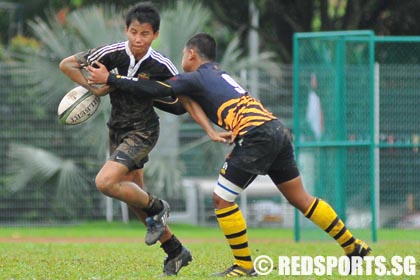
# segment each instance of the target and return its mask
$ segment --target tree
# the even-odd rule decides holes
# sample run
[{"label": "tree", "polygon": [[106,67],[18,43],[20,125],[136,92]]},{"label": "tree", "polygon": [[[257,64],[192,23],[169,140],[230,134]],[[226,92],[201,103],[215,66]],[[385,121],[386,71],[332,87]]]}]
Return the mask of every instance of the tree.
[{"label": "tree", "polygon": [[248,11],[249,1],[254,1],[260,12],[261,19],[259,29],[261,48],[276,52],[283,63],[290,63],[292,59],[292,40],[294,32],[331,31],[369,29],[374,30],[377,35],[412,35],[420,33],[420,20],[418,16],[420,9],[420,2],[412,0],[406,1],[366,0],[316,0],[312,1],[302,0],[285,0],[281,1],[273,0],[233,0],[229,1],[216,0],[204,2],[213,10],[218,20],[233,30],[241,32],[241,41],[244,42],[250,28],[254,28],[249,24]]},{"label": "tree", "polygon": [[[230,30],[237,30],[241,39],[241,43],[244,43],[251,27],[249,23],[248,10],[250,1],[254,1],[260,12],[261,20],[259,30],[262,49],[276,52],[281,62],[290,63],[292,50],[292,37],[295,32],[304,32],[342,30],[351,30],[370,29],[379,35],[416,35],[420,33],[420,26],[418,14],[420,10],[420,2],[413,0],[398,1],[376,0],[315,0],[311,1],[305,0],[232,0],[228,1],[222,0],[213,0],[211,1],[199,1],[205,6],[210,7],[215,18]],[[21,17],[23,21],[34,18],[34,16],[42,16],[45,9],[56,9],[71,10],[98,2],[94,0],[21,0],[20,3],[22,8]],[[113,4],[121,8],[139,2],[136,0],[124,0],[118,1],[106,0],[101,3]],[[182,2],[187,6],[192,2],[188,0],[153,0],[159,7],[177,2]],[[7,34],[8,30],[3,29],[9,26],[5,24],[0,24],[0,34]],[[214,29],[214,33],[220,33],[219,29]],[[8,17],[4,16],[1,21],[3,21]]]}]

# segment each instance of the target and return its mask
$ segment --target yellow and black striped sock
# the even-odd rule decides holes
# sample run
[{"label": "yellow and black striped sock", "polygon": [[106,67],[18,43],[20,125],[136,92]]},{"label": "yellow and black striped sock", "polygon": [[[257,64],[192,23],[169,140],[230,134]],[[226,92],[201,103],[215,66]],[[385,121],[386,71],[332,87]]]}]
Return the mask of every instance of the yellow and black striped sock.
[{"label": "yellow and black striped sock", "polygon": [[305,217],[309,219],[317,225],[326,232],[337,241],[344,250],[346,254],[353,252],[355,239],[350,231],[346,227],[342,221],[338,216],[332,207],[326,202],[320,199],[315,198],[308,210],[304,213]]},{"label": "yellow and black striped sock", "polygon": [[235,205],[225,208],[221,209],[216,209],[215,212],[219,225],[225,236],[230,246],[232,252],[235,259],[234,263],[248,270],[253,268],[253,265],[251,257],[251,253],[248,245],[247,228],[245,220],[237,204],[233,204]]}]

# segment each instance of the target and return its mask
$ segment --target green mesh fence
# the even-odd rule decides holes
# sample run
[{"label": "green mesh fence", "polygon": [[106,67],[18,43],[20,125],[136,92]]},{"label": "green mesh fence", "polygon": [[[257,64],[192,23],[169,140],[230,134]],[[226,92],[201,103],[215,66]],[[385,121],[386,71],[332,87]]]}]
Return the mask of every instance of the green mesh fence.
[{"label": "green mesh fence", "polygon": [[380,191],[378,200],[380,212],[380,220],[381,226],[390,227],[419,228],[420,224],[420,191],[418,187],[420,183],[420,174],[419,170],[420,164],[419,144],[420,126],[419,95],[420,85],[418,80],[420,52],[420,37],[376,37],[375,42],[376,76],[378,92],[378,124],[379,170],[379,179]]},{"label": "green mesh fence", "polygon": [[[306,188],[315,195],[329,202],[350,229],[370,229],[372,240],[377,241],[376,228],[381,227],[412,227],[416,220],[416,208],[419,198],[419,192],[416,187],[420,180],[418,147],[420,127],[420,113],[416,109],[418,102],[416,96],[420,86],[417,79],[420,42],[418,37],[377,37],[370,31],[348,31],[344,32],[298,33],[294,36],[294,131],[296,152]],[[295,220],[295,239],[323,239],[329,237],[304,218],[301,214],[297,214]]]}]

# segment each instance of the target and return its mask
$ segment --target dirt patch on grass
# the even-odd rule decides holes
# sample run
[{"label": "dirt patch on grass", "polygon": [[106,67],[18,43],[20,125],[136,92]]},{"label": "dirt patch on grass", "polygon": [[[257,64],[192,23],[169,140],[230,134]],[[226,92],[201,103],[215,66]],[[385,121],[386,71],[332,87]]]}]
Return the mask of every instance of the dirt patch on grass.
[{"label": "dirt patch on grass", "polygon": [[5,243],[64,243],[129,243],[144,242],[144,238],[136,238],[128,237],[130,238],[116,237],[0,237],[0,242]]},{"label": "dirt patch on grass", "polygon": [[[0,243],[143,243],[145,238],[135,237],[0,237]],[[221,238],[181,238],[183,243],[225,243],[226,241]],[[250,238],[250,242],[257,243],[276,243],[291,242],[287,239],[260,239]]]}]

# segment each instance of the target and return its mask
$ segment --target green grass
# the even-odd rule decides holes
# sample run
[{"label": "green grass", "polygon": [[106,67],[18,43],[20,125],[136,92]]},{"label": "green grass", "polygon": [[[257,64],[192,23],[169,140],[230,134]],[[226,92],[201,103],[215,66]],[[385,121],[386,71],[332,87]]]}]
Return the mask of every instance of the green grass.
[{"label": "green grass", "polygon": [[[145,231],[144,227],[135,223],[126,225],[117,223],[96,223],[72,226],[29,228],[0,228],[0,268],[0,279],[141,279],[154,279],[160,276],[165,255],[158,245],[146,246],[143,242]],[[189,226],[185,225],[173,225],[172,229],[191,251],[193,255],[193,262],[182,270],[176,279],[208,279],[212,273],[226,269],[233,261],[230,251],[222,234],[218,228]],[[297,243],[293,242],[293,231],[288,229],[260,229],[250,228],[249,232],[250,246],[254,258],[260,255],[267,255],[275,260],[280,256],[341,256],[342,250],[332,241],[305,241]],[[420,260],[420,235],[418,231],[396,230],[381,230],[378,234],[380,242],[371,244],[375,255],[381,255],[390,259],[393,255],[406,256],[411,255]],[[317,277],[299,276],[280,277],[274,272],[267,276],[259,277],[263,279],[347,279],[352,278],[337,275]],[[407,279],[407,276],[395,277],[390,278],[377,276],[364,276],[358,279]],[[45,238],[44,242],[30,242],[27,238]],[[48,238],[61,238],[63,239],[45,242]],[[67,238],[78,238],[76,243]],[[103,242],[105,238],[112,238],[107,242]],[[420,268],[417,263],[417,272],[420,273]],[[410,279],[419,279],[417,275]],[[83,238],[88,238],[88,242]]]}]

